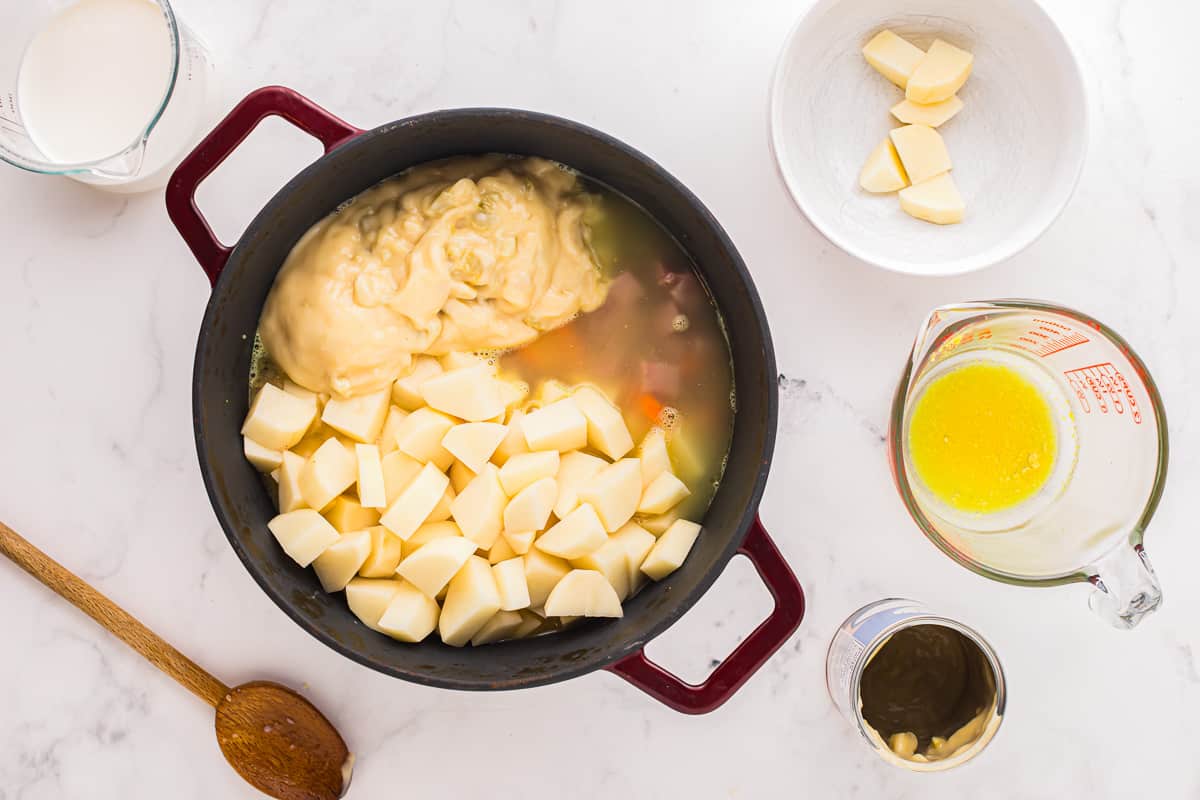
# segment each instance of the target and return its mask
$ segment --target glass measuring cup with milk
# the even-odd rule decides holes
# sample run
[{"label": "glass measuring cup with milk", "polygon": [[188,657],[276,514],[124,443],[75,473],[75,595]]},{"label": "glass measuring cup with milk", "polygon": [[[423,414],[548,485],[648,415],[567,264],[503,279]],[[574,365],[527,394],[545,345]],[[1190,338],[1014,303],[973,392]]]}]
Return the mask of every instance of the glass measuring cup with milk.
[{"label": "glass measuring cup with milk", "polygon": [[1160,396],[1142,361],[1118,334],[1090,317],[1065,308],[1028,301],[992,301],[935,308],[923,324],[893,401],[888,446],[894,478],[906,507],[926,536],[958,563],[986,577],[1019,585],[1048,586],[1087,580],[1094,585],[1090,606],[1116,627],[1131,628],[1161,604],[1161,589],[1143,546],[1144,530],[1157,506],[1164,485],[1168,452],[1166,421]]},{"label": "glass measuring cup with milk", "polygon": [[121,192],[140,191],[164,185],[173,167],[199,134],[214,96],[211,63],[202,45],[177,21],[167,0],[29,0],[9,5],[0,35],[0,159],[33,172],[64,175],[99,188]]}]

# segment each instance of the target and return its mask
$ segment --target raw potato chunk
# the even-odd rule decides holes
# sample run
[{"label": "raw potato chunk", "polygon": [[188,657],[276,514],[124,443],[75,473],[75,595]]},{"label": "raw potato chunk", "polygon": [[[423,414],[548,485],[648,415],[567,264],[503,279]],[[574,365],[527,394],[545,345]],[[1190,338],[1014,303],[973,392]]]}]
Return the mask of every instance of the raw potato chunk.
[{"label": "raw potato chunk", "polygon": [[403,560],[396,570],[396,574],[408,581],[431,598],[435,598],[474,553],[477,548],[474,542],[463,537],[443,537],[430,541]]},{"label": "raw potato chunk", "polygon": [[492,569],[485,559],[472,555],[450,581],[438,625],[441,638],[445,644],[457,647],[465,645],[487,622],[500,608],[499,592],[492,574]]},{"label": "raw potato chunk", "polygon": [[859,180],[860,185],[864,190],[874,193],[886,193],[896,191],[909,185],[907,175],[895,148],[890,139],[885,139],[869,156],[860,173]]},{"label": "raw potato chunk", "polygon": [[373,444],[356,444],[355,449],[357,465],[357,491],[361,505],[367,508],[383,508],[387,506],[387,493],[379,447]]},{"label": "raw potato chunk", "polygon": [[663,472],[648,486],[644,489],[636,511],[642,514],[661,514],[672,508],[691,494],[687,486],[673,474],[669,472]]},{"label": "raw potato chunk", "polygon": [[646,557],[640,568],[643,573],[654,580],[661,580],[681,566],[687,557],[701,529],[701,525],[685,520],[677,520],[668,530],[661,535]]},{"label": "raw potato chunk", "polygon": [[570,566],[576,569],[591,570],[601,573],[616,593],[619,600],[623,601],[630,594],[631,586],[627,543],[616,538],[616,534],[612,534],[600,548],[585,556],[570,560]]},{"label": "raw potato chunk", "polygon": [[416,478],[400,494],[381,517],[380,523],[402,539],[408,539],[420,525],[426,521],[441,499],[449,482],[448,478],[432,464],[426,464]]},{"label": "raw potato chunk", "polygon": [[500,607],[502,611],[512,611],[530,607],[530,598],[525,569],[525,559],[517,557],[496,563],[492,568],[500,599]]},{"label": "raw potato chunk", "polygon": [[473,367],[483,366],[487,368],[490,374],[495,375],[497,371],[496,366],[476,353],[458,352],[451,352],[441,356],[438,360],[444,370],[448,372]]},{"label": "raw potato chunk", "polygon": [[426,521],[428,523],[446,521],[451,519],[452,513],[451,514],[452,504],[456,496],[456,494],[451,486],[447,486],[441,498],[438,503],[430,513]]},{"label": "raw potato chunk", "polygon": [[434,463],[442,472],[449,467],[455,458],[441,444],[443,438],[456,423],[451,418],[430,408],[420,408],[408,415],[397,428],[396,439],[398,449],[422,463]]},{"label": "raw potato chunk", "polygon": [[585,485],[602,469],[607,466],[604,459],[577,451],[563,454],[556,478],[558,485],[558,494],[553,511],[559,519],[563,519],[579,505],[579,490]]},{"label": "raw potato chunk", "polygon": [[241,430],[242,434],[269,449],[282,451],[290,448],[301,440],[317,415],[317,403],[315,398],[305,399],[286,392],[272,384],[263,385],[255,396]]},{"label": "raw potato chunk", "polygon": [[901,37],[889,30],[883,30],[874,36],[863,49],[863,54],[868,63],[890,81],[902,89],[906,87],[910,77],[925,57],[925,52]]},{"label": "raw potato chunk", "polygon": [[508,458],[499,471],[499,479],[506,494],[512,498],[526,487],[542,479],[553,477],[559,472],[560,456],[557,450],[535,452],[515,454]]},{"label": "raw potato chunk", "polygon": [[515,405],[524,401],[528,395],[530,390],[528,383],[520,381],[503,380],[500,384],[501,396],[506,408],[510,408]]},{"label": "raw potato chunk", "polygon": [[634,593],[645,582],[646,578],[640,568],[646,557],[655,544],[656,540],[654,535],[636,523],[631,522],[624,526],[610,537],[610,542],[618,543],[625,552],[628,571],[630,594]]},{"label": "raw potato chunk", "polygon": [[284,451],[279,471],[278,488],[278,498],[279,510],[284,513],[292,511],[305,506],[299,480],[302,471],[306,463],[306,459],[290,451]]},{"label": "raw potato chunk", "polygon": [[965,204],[950,173],[945,173],[924,182],[902,190],[898,196],[902,210],[916,218],[938,224],[954,224],[962,221],[965,213]]},{"label": "raw potato chunk", "polygon": [[313,561],[312,565],[325,592],[330,593],[341,591],[355,576],[371,552],[371,535],[366,529],[343,534],[318,557]]},{"label": "raw potato chunk", "polygon": [[614,532],[631,519],[636,510],[642,494],[642,477],[640,460],[636,458],[627,458],[607,466],[595,475],[579,492],[579,502],[593,506],[607,532]]},{"label": "raw potato chunk", "polygon": [[601,573],[591,570],[575,569],[564,576],[551,592],[546,601],[545,608],[547,616],[623,617],[623,610],[617,594]]},{"label": "raw potato chunk", "polygon": [[311,456],[300,471],[299,484],[305,503],[311,508],[319,510],[323,509],[344,491],[352,485],[356,479],[357,465],[353,453],[336,439],[331,437],[324,442]]},{"label": "raw potato chunk", "polygon": [[523,619],[520,614],[515,611],[500,610],[470,639],[471,646],[479,646],[512,638],[517,629],[521,626]]},{"label": "raw potato chunk", "polygon": [[947,99],[936,103],[928,104],[915,103],[906,99],[897,104],[890,109],[891,114],[899,121],[906,124],[921,124],[936,128],[955,116],[963,107],[963,102],[954,95]]},{"label": "raw potato chunk", "polygon": [[396,380],[392,387],[392,402],[404,410],[413,411],[425,405],[421,392],[421,387],[426,380],[443,372],[441,364],[433,357],[418,354],[414,359],[408,374]]},{"label": "raw potato chunk", "polygon": [[647,516],[639,516],[638,522],[643,528],[651,533],[656,537],[664,533],[675,521],[679,519],[679,515],[676,511],[672,510],[659,515]]},{"label": "raw potato chunk", "polygon": [[345,495],[336,498],[322,513],[331,524],[341,533],[365,529],[379,524],[380,514],[378,510],[364,508],[357,500]]},{"label": "raw potato chunk", "polygon": [[375,392],[351,398],[334,398],[327,403],[321,417],[323,423],[359,442],[372,443],[378,440],[388,412],[390,391],[386,388]]},{"label": "raw potato chunk", "polygon": [[914,103],[931,104],[949,99],[964,85],[971,72],[973,64],[973,55],[969,52],[956,47],[938,39],[933,42],[924,57],[912,72],[906,86],[906,98]]},{"label": "raw potato chunk", "polygon": [[602,546],[607,538],[603,524],[591,505],[583,504],[545,532],[535,542],[535,549],[539,549],[546,553],[566,559],[581,558]]},{"label": "raw potato chunk", "polygon": [[311,509],[300,509],[287,513],[278,515],[268,523],[268,527],[286,553],[302,566],[307,568],[321,553],[338,540],[340,534],[319,513]]},{"label": "raw potato chunk", "polygon": [[335,438],[342,444],[348,448],[352,448],[354,441],[318,420],[298,443],[291,448],[291,450],[307,459],[329,438]]},{"label": "raw potato chunk", "polygon": [[506,504],[503,513],[503,529],[518,531],[544,529],[557,496],[557,484],[554,478],[547,477],[537,481],[523,489]]},{"label": "raw potato chunk", "polygon": [[460,461],[456,460],[451,466],[448,473],[451,481],[451,485],[456,494],[461,493],[476,475],[476,472],[472,470]]},{"label": "raw potato chunk", "polygon": [[545,553],[535,547],[524,556],[524,565],[527,588],[530,598],[530,608],[538,608],[543,606],[552,589],[570,570],[568,563],[563,559]]},{"label": "raw potato chunk", "polygon": [[535,405],[539,407],[544,407],[570,396],[571,392],[569,387],[561,381],[554,379],[549,379],[542,382],[539,387],[534,398]]},{"label": "raw potato chunk", "polygon": [[312,400],[318,403],[318,407],[322,407],[329,397],[314,392],[299,385],[289,379],[283,380],[283,390],[288,393],[306,400]]},{"label": "raw potato chunk", "polygon": [[369,628],[383,632],[377,623],[405,582],[398,579],[381,580],[360,578],[351,579],[345,590],[347,603],[351,611]]},{"label": "raw potato chunk", "polygon": [[543,626],[543,620],[535,614],[527,610],[522,610],[518,612],[522,620],[521,624],[516,628],[512,634],[511,638],[516,639],[526,638]]},{"label": "raw potato chunk", "polygon": [[422,471],[423,463],[398,450],[394,450],[381,458],[387,504],[390,505],[399,495]]},{"label": "raw potato chunk", "polygon": [[419,527],[415,533],[402,543],[402,557],[406,558],[424,545],[437,539],[462,536],[461,532],[455,522],[448,521],[428,522]]},{"label": "raw potato chunk", "polygon": [[532,545],[538,532],[533,530],[523,531],[512,531],[506,530],[502,532],[502,536],[509,544],[515,554],[519,555],[523,555],[527,553]]},{"label": "raw potato chunk", "polygon": [[400,641],[414,643],[424,640],[437,626],[440,614],[440,609],[436,601],[407,583],[400,581],[400,585],[378,621],[378,630]]},{"label": "raw potato chunk", "polygon": [[402,558],[402,540],[382,526],[373,526],[367,530],[370,538],[370,552],[367,558],[360,567],[358,573],[362,578],[385,578],[394,576],[395,571]]},{"label": "raw potato chunk", "polygon": [[933,128],[925,125],[907,125],[890,131],[890,136],[910,181],[914,186],[951,169],[952,163],[943,139]]},{"label": "raw potato chunk", "polygon": [[508,429],[507,435],[496,450],[492,457],[492,461],[500,466],[505,465],[509,458],[519,453],[529,452],[521,425],[525,412],[520,409],[514,409],[509,416],[507,421]]},{"label": "raw potato chunk", "polygon": [[620,459],[633,449],[634,443],[621,413],[601,392],[589,386],[582,386],[575,391],[572,396],[587,421],[587,441],[592,448],[599,451],[612,460]]},{"label": "raw potato chunk", "polygon": [[270,449],[249,438],[244,436],[244,457],[260,472],[269,473],[281,466],[283,451]]},{"label": "raw potato chunk", "polygon": [[493,566],[503,561],[511,559],[518,555],[512,548],[505,537],[502,535],[497,537],[491,548],[487,552],[487,561]]},{"label": "raw potato chunk", "polygon": [[474,366],[458,369],[429,378],[421,385],[421,394],[430,407],[470,422],[480,422],[504,413],[506,406],[500,390],[500,382],[494,377],[492,368],[485,363]]},{"label": "raw potato chunk", "polygon": [[567,397],[526,414],[521,421],[521,427],[529,450],[556,450],[562,452],[586,447],[588,427],[587,420],[572,397]]},{"label": "raw potato chunk", "polygon": [[507,499],[498,479],[498,471],[494,465],[488,464],[454,500],[451,506],[451,514],[466,538],[471,539],[479,548],[487,549],[491,547],[502,530],[504,509]]},{"label": "raw potato chunk", "polygon": [[647,485],[663,471],[672,469],[671,463],[667,447],[665,431],[661,428],[655,427],[647,432],[639,446],[637,454],[641,461],[643,486]]},{"label": "raw potato chunk", "polygon": [[469,469],[477,473],[482,470],[508,432],[507,427],[501,424],[482,422],[473,422],[456,425],[447,432],[441,442],[442,446]]},{"label": "raw potato chunk", "polygon": [[385,422],[380,434],[378,444],[381,456],[385,456],[397,449],[396,436],[400,423],[407,417],[408,412],[394,405],[389,408]]}]

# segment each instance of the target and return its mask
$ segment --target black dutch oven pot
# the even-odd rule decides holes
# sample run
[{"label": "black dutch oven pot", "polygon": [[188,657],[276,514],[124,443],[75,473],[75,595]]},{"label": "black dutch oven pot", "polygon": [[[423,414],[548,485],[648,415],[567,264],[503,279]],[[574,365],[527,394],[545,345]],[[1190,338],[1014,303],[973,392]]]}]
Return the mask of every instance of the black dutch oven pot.
[{"label": "black dutch oven pot", "polygon": [[[366,132],[348,124],[289,89],[269,86],[251,93],[199,144],[174,173],[166,191],[167,212],[214,285],[196,350],[193,393],[194,429],[202,474],[218,519],[240,560],[271,599],[302,628],[340,653],[381,672],[428,686],[467,690],[513,689],[548,684],[605,668],[680,712],[705,713],[722,704],[785,642],[803,618],[804,600],[800,585],[759,522],[757,512],[773,450],[778,402],[774,356],[764,312],[744,263],[719,224],[693,194],[649,158],[605,134],[568,120],[520,110],[468,109],[441,111],[392,122]],[[589,620],[556,634],[476,648],[447,647],[434,636],[419,645],[398,643],[364,627],[349,611],[342,596],[323,593],[313,572],[299,567],[276,544],[266,525],[276,512],[255,471],[243,456],[240,427],[247,410],[247,382],[251,345],[265,299],[281,264],[298,238],[345,200],[412,165],[450,156],[493,152],[536,155],[562,162],[624,194],[655,217],[690,254],[726,322],[733,356],[737,407],[732,445],[723,481],[703,521],[704,530],[683,567],[626,602],[624,619],[611,621]],[[277,115],[323,142],[325,154],[290,181],[265,205],[232,248],[218,242],[193,198],[198,184],[239,145],[262,119]],[[691,608],[737,553],[748,556],[776,601],[773,611],[699,686],[686,683],[648,660],[643,647]]]}]

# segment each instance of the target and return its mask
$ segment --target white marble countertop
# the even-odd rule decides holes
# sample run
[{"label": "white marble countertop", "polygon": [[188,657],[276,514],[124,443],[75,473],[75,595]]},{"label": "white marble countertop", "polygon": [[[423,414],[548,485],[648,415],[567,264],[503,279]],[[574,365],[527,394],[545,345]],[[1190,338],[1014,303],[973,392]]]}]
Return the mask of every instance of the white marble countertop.
[{"label": "white marble countertop", "polygon": [[[5,167],[0,170],[0,341],[4,341],[0,517],[134,612],[227,682],[270,677],[301,688],[334,719],[360,757],[352,797],[947,797],[1195,797],[1200,791],[1194,720],[1200,717],[1200,584],[1191,576],[1200,546],[1186,503],[1200,476],[1200,332],[1189,309],[1200,295],[1200,104],[1195,101],[1197,7],[1179,0],[1046,0],[1077,49],[1094,90],[1093,144],[1079,190],[1061,220],[1033,247],[1005,265],[961,279],[921,280],[887,274],[843,256],[803,220],[785,195],[767,148],[765,96],[776,51],[804,2],[492,2],[331,4],[317,0],[178,0],[177,12],[212,45],[229,103],[257,85],[282,82],[362,127],[438,107],[505,104],[561,114],[600,127],[660,160],[708,204],[741,249],[768,308],[781,372],[798,380],[784,394],[777,457],[761,513],[807,590],[810,611],[798,633],[731,702],[706,718],[677,715],[608,673],[517,694],[461,694],[412,686],[359,668],[293,626],[253,583],[225,541],[203,490],[192,441],[190,391],[194,342],[209,290],[206,280],[166,218],[160,192],[124,199]],[[1013,295],[1056,300],[1088,311],[1121,331],[1147,359],[1165,394],[1174,446],[1168,490],[1147,542],[1167,594],[1165,608],[1130,634],[1109,629],[1087,613],[1084,587],[1029,591],[990,583],[956,567],[918,535],[892,489],[882,439],[893,383],[924,311],[947,301]],[[215,747],[211,711],[7,562],[0,563],[0,799],[253,797]],[[993,745],[971,765],[937,777],[907,774],[878,761],[833,709],[823,683],[825,648],[839,621],[861,604],[888,595],[912,596],[978,627],[998,649],[1010,681],[1009,717]],[[228,241],[282,182],[316,154],[316,145],[278,121],[267,123],[205,186],[199,201]],[[769,607],[748,565],[737,560],[695,611],[650,648],[667,665],[698,679]]]}]

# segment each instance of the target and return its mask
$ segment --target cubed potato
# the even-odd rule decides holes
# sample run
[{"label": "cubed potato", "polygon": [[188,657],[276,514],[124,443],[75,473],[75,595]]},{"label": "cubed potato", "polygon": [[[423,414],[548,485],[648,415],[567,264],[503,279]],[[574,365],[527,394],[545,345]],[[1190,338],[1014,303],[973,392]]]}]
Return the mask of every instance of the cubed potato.
[{"label": "cubed potato", "polygon": [[509,500],[503,511],[503,529],[516,531],[531,530],[541,530],[545,528],[557,495],[557,484],[554,478],[545,477],[526,487]]},{"label": "cubed potato", "polygon": [[621,602],[616,592],[601,573],[593,570],[575,569],[566,574],[554,588],[546,600],[545,609],[547,616],[567,617],[574,616],[619,618],[623,616]]},{"label": "cubed potato", "polygon": [[570,396],[571,392],[570,387],[561,381],[554,379],[547,379],[540,384],[533,398],[534,404],[539,407],[544,407]]},{"label": "cubed potato", "polygon": [[357,471],[357,464],[353,453],[335,438],[329,438],[309,458],[300,472],[299,483],[302,495],[306,504],[311,508],[319,510],[323,509],[355,482]]},{"label": "cubed potato", "polygon": [[380,451],[376,444],[356,444],[355,451],[357,466],[357,492],[360,504],[367,508],[385,508],[387,504],[387,496]]},{"label": "cubed potato", "polygon": [[592,448],[602,453],[612,460],[620,459],[633,449],[634,444],[626,424],[620,412],[603,393],[591,386],[581,386],[571,395],[587,421],[587,441]]},{"label": "cubed potato", "polygon": [[352,449],[355,442],[317,419],[304,436],[291,450],[307,459],[329,438],[335,438],[348,449]]},{"label": "cubed potato", "polygon": [[945,101],[955,94],[965,83],[973,69],[973,54],[936,38],[912,72],[906,85],[906,98],[914,103],[929,104]]},{"label": "cubed potato", "polygon": [[530,598],[525,569],[525,560],[520,557],[515,557],[493,564],[493,573],[497,586],[501,603],[501,610],[510,611],[527,608],[530,603]]},{"label": "cubed potato", "polygon": [[525,608],[517,612],[522,620],[520,624],[512,633],[511,638],[516,639],[522,639],[531,636],[541,628],[544,622],[543,618],[540,617]]},{"label": "cubed potato", "polygon": [[378,440],[388,412],[390,396],[390,390],[385,388],[378,391],[350,398],[333,398],[326,404],[321,416],[323,422],[343,434],[361,443],[373,443]]},{"label": "cubed potato", "polygon": [[371,552],[371,536],[368,530],[359,530],[343,534],[319,556],[311,563],[324,590],[328,593],[340,592],[355,576]]},{"label": "cubed potato", "polygon": [[519,555],[523,555],[528,552],[537,536],[539,532],[534,530],[522,531],[510,531],[506,530],[502,532],[502,537],[506,539],[515,554]]},{"label": "cubed potato", "polygon": [[889,138],[884,140],[871,152],[859,173],[859,186],[866,191],[873,193],[888,193],[897,191],[909,185],[908,176],[894,145]]},{"label": "cubed potato", "polygon": [[646,557],[640,568],[643,573],[654,580],[661,580],[681,566],[687,557],[701,530],[701,525],[685,520],[677,520],[669,529],[660,536]]},{"label": "cubed potato", "polygon": [[397,441],[396,437],[401,423],[407,416],[408,412],[392,404],[389,410],[379,437],[378,446],[382,457],[397,449]]},{"label": "cubed potato", "polygon": [[517,556],[506,538],[502,535],[497,537],[491,548],[487,552],[486,556],[490,565],[494,565]]},{"label": "cubed potato", "polygon": [[416,643],[424,640],[437,626],[440,614],[440,608],[437,602],[406,582],[402,582],[378,621],[377,629],[391,637],[403,642]]},{"label": "cubed potato", "polygon": [[439,622],[439,631],[444,644],[458,647],[466,644],[500,608],[500,598],[491,567],[486,560],[477,556],[471,556],[449,583]]},{"label": "cubed potato", "polygon": [[461,493],[476,475],[476,472],[471,469],[461,462],[456,460],[451,466],[448,473],[451,481],[451,485],[456,494]]},{"label": "cubed potato", "polygon": [[592,505],[584,503],[578,507],[535,540],[534,548],[552,555],[567,559],[580,558],[594,551],[604,544],[607,538],[603,525]]},{"label": "cubed potato", "polygon": [[639,568],[656,542],[656,536],[634,522],[629,522],[610,537],[610,542],[616,543],[625,551],[629,578],[628,582],[629,596],[633,595],[647,579]]},{"label": "cubed potato", "polygon": [[451,519],[452,515],[452,505],[456,495],[452,487],[448,485],[438,503],[430,513],[426,521],[428,523],[446,521]]},{"label": "cubed potato", "polygon": [[476,353],[460,352],[452,352],[442,356],[438,360],[445,372],[449,372],[474,367],[485,367],[493,376],[498,371],[495,363],[489,359]]},{"label": "cubed potato", "polygon": [[911,76],[926,54],[921,49],[889,30],[882,30],[869,41],[862,51],[868,63],[890,81],[902,89],[906,88]]},{"label": "cubed potato", "polygon": [[345,588],[346,601],[350,609],[363,624],[374,630],[382,632],[378,624],[380,619],[396,595],[405,584],[401,579],[391,579],[383,580],[358,577],[351,580]]},{"label": "cubed potato", "polygon": [[364,529],[377,525],[380,518],[380,510],[364,508],[355,498],[342,494],[329,504],[322,513],[331,524],[341,533]]},{"label": "cubed potato", "polygon": [[662,428],[654,427],[647,432],[639,446],[637,454],[641,461],[643,487],[647,486],[664,471],[673,470],[668,451],[665,432]]},{"label": "cubed potato", "polygon": [[402,539],[407,539],[422,524],[426,522],[432,512],[439,503],[449,483],[449,479],[433,464],[426,464],[418,475],[397,497],[380,518],[380,523]]},{"label": "cubed potato", "polygon": [[327,548],[338,540],[339,535],[335,528],[317,512],[311,509],[301,509],[279,515],[268,522],[268,527],[286,553],[302,566],[307,567]]},{"label": "cubed potato", "polygon": [[419,408],[408,415],[397,428],[396,439],[398,449],[423,463],[432,463],[444,472],[453,462],[454,456],[442,446],[441,442],[446,433],[456,424],[453,419],[435,410],[428,408]]},{"label": "cubed potato", "polygon": [[532,451],[547,450],[556,450],[562,452],[581,448],[587,445],[587,420],[572,397],[567,397],[526,414],[521,420],[521,429],[525,437],[527,448]]},{"label": "cubed potato", "polygon": [[357,571],[360,577],[367,578],[391,578],[403,557],[402,540],[382,526],[373,526],[367,529],[370,539],[370,551],[367,558]]},{"label": "cubed potato", "polygon": [[502,380],[500,384],[500,391],[502,400],[506,408],[511,408],[524,401],[528,396],[530,391],[528,383],[518,380]]},{"label": "cubed potato", "polygon": [[328,399],[328,396],[310,390],[290,380],[285,378],[282,387],[284,391],[288,393],[306,400],[311,400],[317,403],[318,407],[322,407]]},{"label": "cubed potato", "polygon": [[442,373],[443,369],[437,359],[428,356],[418,355],[414,359],[408,373],[395,381],[392,386],[392,402],[403,410],[413,411],[426,405],[420,390],[423,383],[431,377]]},{"label": "cubed potato", "polygon": [[622,601],[630,594],[629,556],[625,542],[615,539],[616,534],[613,534],[597,549],[585,556],[569,560],[571,568],[597,571],[602,574]]},{"label": "cubed potato", "polygon": [[950,173],[947,172],[905,189],[899,193],[899,200],[902,211],[915,218],[942,225],[956,224],[963,220],[965,213],[965,203]]},{"label": "cubed potato", "polygon": [[530,599],[530,607],[536,610],[543,606],[552,589],[571,568],[566,560],[546,553],[535,547],[527,552],[523,558],[527,589]]},{"label": "cubed potato", "polygon": [[473,422],[455,425],[446,433],[441,441],[442,446],[473,472],[477,473],[482,470],[508,432],[506,425],[486,422]]},{"label": "cubed potato", "polygon": [[474,542],[463,537],[442,537],[430,541],[402,560],[396,570],[397,575],[407,580],[431,598],[435,598],[451,579],[475,552],[476,546]]},{"label": "cubed potato", "polygon": [[382,457],[381,461],[387,502],[389,506],[412,482],[420,473],[423,467],[423,463],[399,450],[395,450]]},{"label": "cubed potato", "polygon": [[958,114],[962,110],[964,104],[955,94],[947,99],[936,103],[928,104],[915,103],[906,99],[894,105],[890,110],[891,114],[903,124],[922,124],[937,128]]},{"label": "cubed potato", "polygon": [[672,473],[668,471],[663,471],[643,490],[642,495],[637,507],[637,513],[651,515],[664,513],[692,494],[687,486]]},{"label": "cubed potato", "polygon": [[951,169],[952,162],[943,139],[937,131],[927,125],[906,125],[890,130],[889,135],[911,183],[915,186]]},{"label": "cubed potato", "polygon": [[664,513],[656,515],[638,515],[637,520],[638,524],[655,536],[660,536],[676,521],[680,518],[678,512],[673,509]]},{"label": "cubed potato", "polygon": [[554,514],[560,519],[564,518],[579,505],[579,490],[589,483],[596,474],[607,465],[603,459],[577,451],[563,454],[556,478],[558,486],[558,493],[553,510]]},{"label": "cubed potato", "polygon": [[436,522],[428,522],[420,526],[408,540],[403,541],[402,548],[402,557],[406,558],[425,544],[440,538],[461,537],[461,532],[456,524],[451,520]]},{"label": "cubed potato", "polygon": [[605,467],[601,470],[578,491],[580,504],[591,504],[607,532],[614,532],[630,520],[635,512],[642,493],[642,477],[640,460],[636,458],[626,458]]},{"label": "cubed potato", "polygon": [[244,436],[244,456],[260,472],[269,473],[281,466],[283,451],[270,449],[249,438]]},{"label": "cubed potato", "polygon": [[268,382],[260,388],[251,405],[241,430],[242,434],[269,449],[282,451],[290,448],[301,440],[317,415],[317,404],[315,399],[304,399],[288,393]]},{"label": "cubed potato", "polygon": [[521,615],[515,611],[507,611],[501,610],[494,615],[470,640],[472,646],[480,646],[513,638],[513,635],[523,621]]},{"label": "cubed potato", "polygon": [[306,463],[306,459],[290,451],[284,451],[279,472],[278,487],[278,498],[279,510],[284,513],[305,507],[303,496],[300,485],[300,475]]},{"label": "cubed potato", "polygon": [[432,408],[470,422],[479,422],[501,415],[505,410],[505,403],[500,391],[500,382],[494,377],[492,368],[486,365],[478,365],[447,372],[427,379],[421,386],[421,393],[427,404]]},{"label": "cubed potato", "polygon": [[493,545],[503,526],[503,512],[507,499],[499,481],[497,467],[488,463],[455,499],[451,507],[452,516],[466,537],[472,540],[481,548],[488,549]]},{"label": "cubed potato", "polygon": [[516,495],[528,486],[540,480],[553,477],[557,474],[560,464],[560,456],[557,450],[549,450],[532,453],[517,453],[508,458],[499,471],[499,478],[506,494],[511,497]]},{"label": "cubed potato", "polygon": [[493,454],[491,460],[499,466],[505,465],[508,459],[519,453],[528,452],[528,448],[521,425],[525,412],[520,409],[514,409],[508,416],[507,424],[508,430],[505,438]]}]

